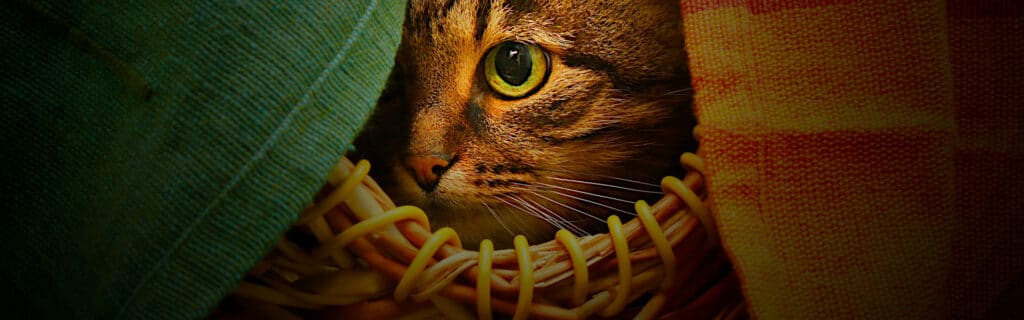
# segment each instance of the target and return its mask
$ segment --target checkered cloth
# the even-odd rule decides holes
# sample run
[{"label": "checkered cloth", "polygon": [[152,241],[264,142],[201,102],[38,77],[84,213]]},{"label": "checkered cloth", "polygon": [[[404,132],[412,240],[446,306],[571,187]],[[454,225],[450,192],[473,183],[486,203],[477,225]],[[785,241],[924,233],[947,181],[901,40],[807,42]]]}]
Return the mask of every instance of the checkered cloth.
[{"label": "checkered cloth", "polygon": [[1024,286],[1024,99],[1024,5],[1014,1],[792,0],[743,1],[683,0],[682,7],[696,95],[695,108],[704,131],[700,151],[708,165],[709,190],[724,242],[740,276],[752,315],[761,318],[972,318],[1005,315],[1002,310]]}]

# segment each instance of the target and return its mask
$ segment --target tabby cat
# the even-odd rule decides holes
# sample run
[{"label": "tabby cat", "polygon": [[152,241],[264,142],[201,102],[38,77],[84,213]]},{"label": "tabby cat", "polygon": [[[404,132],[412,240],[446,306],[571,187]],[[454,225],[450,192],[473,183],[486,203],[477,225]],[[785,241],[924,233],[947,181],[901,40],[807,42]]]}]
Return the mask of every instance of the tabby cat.
[{"label": "tabby cat", "polygon": [[433,228],[452,226],[467,247],[475,247],[481,239],[492,238],[497,247],[510,247],[514,234],[525,234],[532,243],[549,240],[557,229],[564,228],[578,234],[601,232],[608,214],[632,212],[632,201],[659,197],[658,179],[677,170],[679,153],[697,148],[691,134],[695,121],[691,111],[690,83],[677,0],[411,0],[407,8],[402,39],[390,79],[370,120],[355,142],[358,154],[373,163],[371,174],[397,203],[417,205],[429,214]]}]

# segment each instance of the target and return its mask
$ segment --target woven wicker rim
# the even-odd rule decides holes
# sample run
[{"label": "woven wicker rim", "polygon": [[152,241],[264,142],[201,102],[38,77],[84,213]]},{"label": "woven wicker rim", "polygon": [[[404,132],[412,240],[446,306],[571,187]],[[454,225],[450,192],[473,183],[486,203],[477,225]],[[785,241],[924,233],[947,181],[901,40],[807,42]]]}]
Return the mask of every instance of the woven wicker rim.
[{"label": "woven wicker rim", "polygon": [[[481,242],[479,251],[464,250],[456,232],[448,227],[432,232],[424,211],[410,206],[397,207],[369,176],[369,162],[354,164],[343,157],[328,176],[328,184],[334,188],[325,198],[308,207],[293,227],[309,229],[321,245],[309,252],[284,239],[247,275],[260,281],[243,281],[233,295],[277,306],[305,309],[345,306],[352,312],[378,312],[377,316],[388,316],[388,308],[422,316],[437,315],[459,319],[490,319],[493,311],[517,318],[583,319],[595,314],[605,317],[620,315],[626,304],[650,293],[650,298],[635,316],[640,319],[655,318],[680,307],[679,296],[694,297],[696,286],[689,279],[708,279],[729,263],[718,247],[715,223],[704,203],[703,161],[692,153],[683,154],[679,161],[689,171],[683,179],[665,177],[661,184],[664,196],[652,206],[641,200],[636,203],[637,218],[623,224],[617,215],[608,217],[609,233],[578,237],[562,229],[551,242],[529,245],[523,236],[516,236],[514,249],[496,250],[488,239]],[[695,302],[712,301],[738,285],[732,272],[711,285]],[[716,305],[718,316],[737,317],[744,308],[741,300]],[[475,313],[466,307],[475,306]]]}]

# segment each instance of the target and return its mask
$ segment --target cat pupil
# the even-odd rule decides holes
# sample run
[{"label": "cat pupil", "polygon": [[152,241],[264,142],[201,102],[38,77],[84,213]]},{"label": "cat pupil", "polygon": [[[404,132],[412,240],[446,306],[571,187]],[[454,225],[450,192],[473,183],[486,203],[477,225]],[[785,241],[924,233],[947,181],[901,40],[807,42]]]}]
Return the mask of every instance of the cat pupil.
[{"label": "cat pupil", "polygon": [[506,43],[501,46],[495,58],[495,68],[501,78],[509,84],[515,86],[521,85],[526,82],[530,75],[532,67],[532,62],[529,55],[530,54],[525,45],[521,43]]}]

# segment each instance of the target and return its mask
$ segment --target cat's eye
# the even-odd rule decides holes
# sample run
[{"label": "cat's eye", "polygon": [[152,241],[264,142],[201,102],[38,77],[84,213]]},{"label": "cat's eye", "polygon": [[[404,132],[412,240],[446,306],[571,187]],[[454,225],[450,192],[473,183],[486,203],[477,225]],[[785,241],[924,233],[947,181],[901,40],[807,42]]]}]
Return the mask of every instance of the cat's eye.
[{"label": "cat's eye", "polygon": [[519,42],[504,42],[490,49],[484,59],[484,75],[487,83],[493,91],[504,97],[512,99],[521,98],[533,93],[543,85],[549,73],[549,59],[545,51],[536,45]]}]

